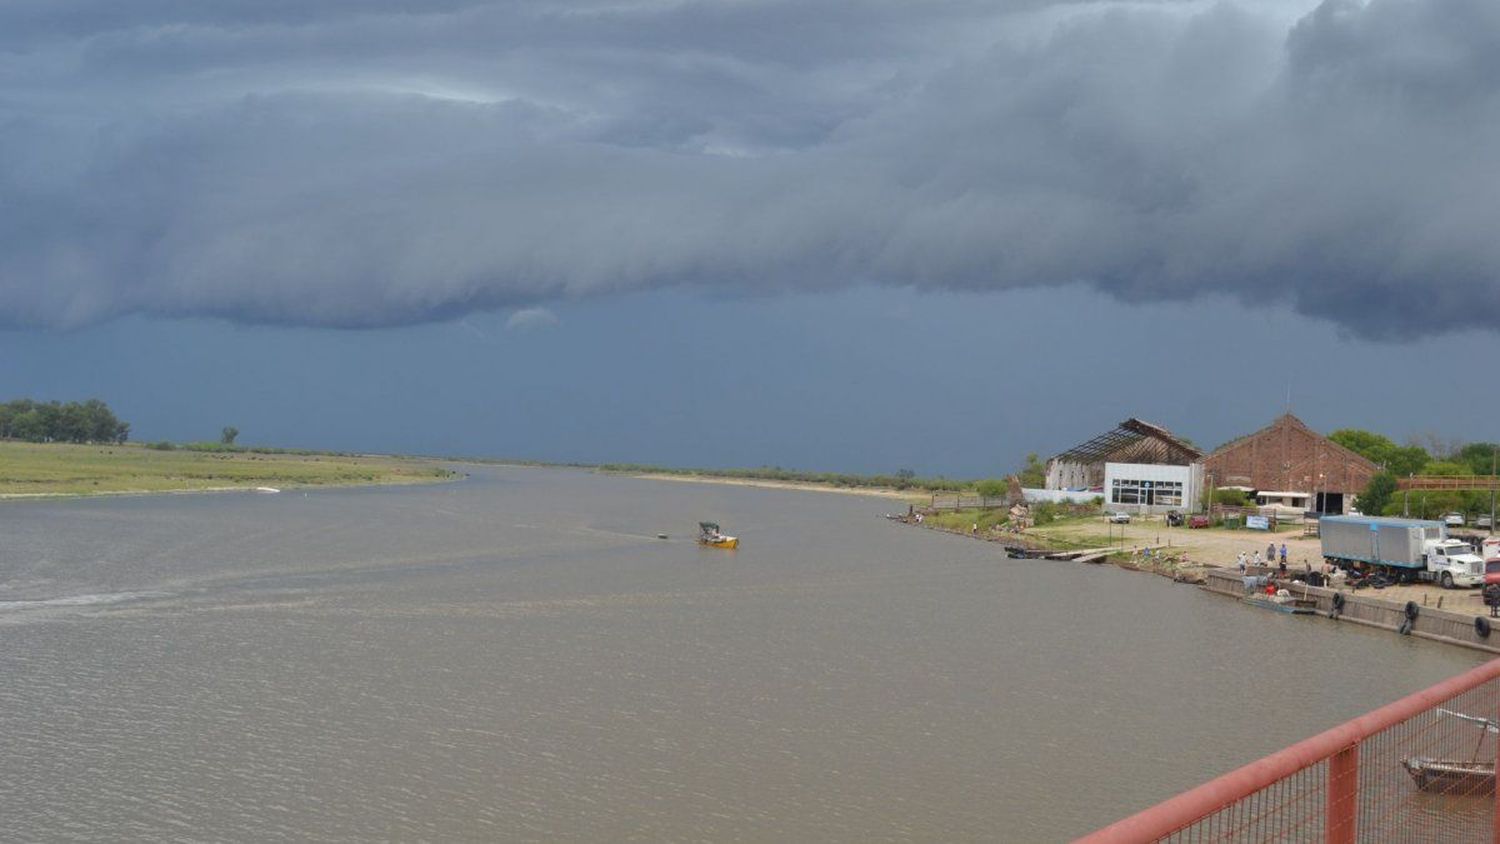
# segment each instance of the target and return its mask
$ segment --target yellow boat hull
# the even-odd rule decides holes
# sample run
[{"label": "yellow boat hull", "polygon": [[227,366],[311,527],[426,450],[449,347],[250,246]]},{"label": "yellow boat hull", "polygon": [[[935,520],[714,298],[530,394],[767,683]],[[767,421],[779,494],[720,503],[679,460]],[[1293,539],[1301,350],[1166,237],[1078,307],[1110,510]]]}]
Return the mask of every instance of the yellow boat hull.
[{"label": "yellow boat hull", "polygon": [[700,540],[700,543],[707,546],[726,549],[736,549],[739,544],[738,538],[732,537],[723,537],[723,538],[712,540]]}]

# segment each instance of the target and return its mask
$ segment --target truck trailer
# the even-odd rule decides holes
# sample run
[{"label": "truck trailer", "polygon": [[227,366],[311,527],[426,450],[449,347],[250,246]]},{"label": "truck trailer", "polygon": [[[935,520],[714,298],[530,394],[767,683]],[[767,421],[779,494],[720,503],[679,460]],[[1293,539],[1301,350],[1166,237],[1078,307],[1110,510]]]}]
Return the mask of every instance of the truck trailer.
[{"label": "truck trailer", "polygon": [[1320,519],[1321,552],[1328,563],[1347,569],[1359,564],[1375,568],[1398,580],[1436,581],[1445,588],[1479,586],[1484,580],[1484,563],[1471,546],[1459,540],[1448,538],[1446,525],[1439,521],[1363,516],[1326,516]]}]

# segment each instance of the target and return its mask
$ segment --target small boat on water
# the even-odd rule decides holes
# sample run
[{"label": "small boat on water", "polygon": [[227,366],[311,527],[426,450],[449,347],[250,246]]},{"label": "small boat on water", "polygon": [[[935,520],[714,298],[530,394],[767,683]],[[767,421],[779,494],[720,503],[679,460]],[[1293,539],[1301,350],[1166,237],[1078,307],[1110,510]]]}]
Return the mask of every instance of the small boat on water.
[{"label": "small boat on water", "polygon": [[712,547],[727,549],[737,549],[739,542],[738,538],[722,534],[718,524],[711,522],[700,522],[700,533],[698,539],[699,544]]},{"label": "small boat on water", "polygon": [[1254,606],[1279,612],[1293,614],[1317,614],[1317,603],[1315,599],[1297,598],[1293,597],[1284,589],[1278,591],[1277,595],[1254,594],[1243,597],[1242,602]]},{"label": "small boat on water", "polygon": [[1409,757],[1401,760],[1403,766],[1420,790],[1453,795],[1486,795],[1495,793],[1496,767],[1493,750],[1484,755],[1485,740],[1488,735],[1500,734],[1500,722],[1490,719],[1438,707],[1437,713],[1469,722],[1481,727],[1473,758],[1469,760],[1442,759],[1426,757]]},{"label": "small boat on water", "polygon": [[1402,765],[1415,781],[1418,788],[1425,791],[1462,795],[1492,794],[1495,790],[1496,766],[1493,761],[1476,761],[1435,759],[1423,757],[1410,757],[1402,760]]}]

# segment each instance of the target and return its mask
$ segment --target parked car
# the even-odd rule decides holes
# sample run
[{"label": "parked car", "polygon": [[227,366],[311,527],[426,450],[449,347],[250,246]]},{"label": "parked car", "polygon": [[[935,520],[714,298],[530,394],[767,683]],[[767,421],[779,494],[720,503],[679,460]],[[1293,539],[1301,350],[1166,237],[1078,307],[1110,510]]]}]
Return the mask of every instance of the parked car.
[{"label": "parked car", "polygon": [[1451,526],[1460,527],[1464,526],[1466,522],[1464,514],[1456,512],[1451,512],[1443,515],[1443,520],[1446,525]]},{"label": "parked car", "polygon": [[1475,526],[1478,528],[1492,528],[1492,518],[1488,515],[1481,515],[1476,518]]},{"label": "parked car", "polygon": [[1106,518],[1109,523],[1118,524],[1128,524],[1131,520],[1130,514],[1122,511],[1114,511],[1106,514]]},{"label": "parked car", "polygon": [[1179,511],[1175,510],[1171,510],[1166,513],[1165,518],[1167,525],[1172,526],[1182,526],[1185,521],[1183,514]]}]

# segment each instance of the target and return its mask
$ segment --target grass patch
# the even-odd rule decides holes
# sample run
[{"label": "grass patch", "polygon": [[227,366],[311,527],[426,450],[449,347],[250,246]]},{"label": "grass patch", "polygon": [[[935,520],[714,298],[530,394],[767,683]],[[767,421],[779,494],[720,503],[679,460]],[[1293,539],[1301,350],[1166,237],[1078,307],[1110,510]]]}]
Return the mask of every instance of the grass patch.
[{"label": "grass patch", "polygon": [[202,451],[141,446],[133,444],[107,445],[38,444],[0,441],[0,495],[29,494],[90,494],[268,486],[285,487],[432,482],[454,477],[452,472],[433,462],[406,458]]},{"label": "grass patch", "polygon": [[928,524],[953,530],[970,531],[976,523],[981,531],[987,531],[1008,521],[1008,512],[1003,509],[966,509],[968,510],[948,511],[925,516],[925,520]]}]

